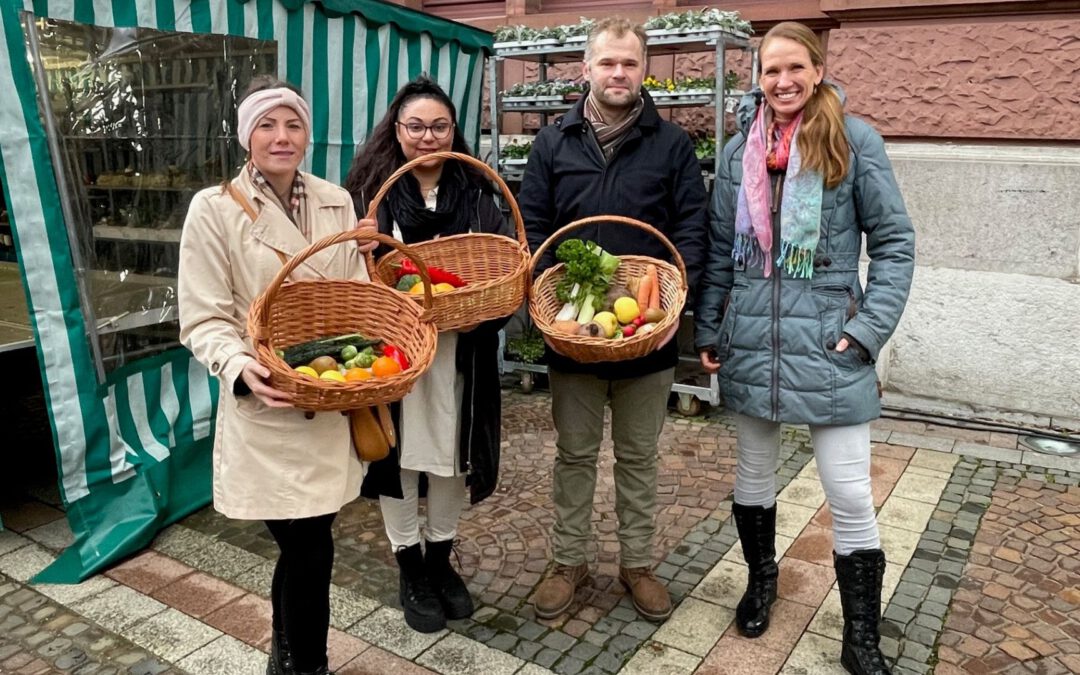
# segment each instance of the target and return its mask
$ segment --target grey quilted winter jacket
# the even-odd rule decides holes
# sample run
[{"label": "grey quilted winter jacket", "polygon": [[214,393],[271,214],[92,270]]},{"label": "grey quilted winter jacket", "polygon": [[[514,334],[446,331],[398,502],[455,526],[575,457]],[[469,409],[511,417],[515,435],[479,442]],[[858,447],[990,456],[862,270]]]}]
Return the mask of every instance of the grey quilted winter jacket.
[{"label": "grey quilted winter jacket", "polygon": [[[847,425],[869,421],[881,415],[874,360],[897,326],[908,296],[914,265],[914,233],[880,135],[864,122],[848,115],[845,120],[850,152],[850,169],[840,185],[823,193],[821,231],[811,279],[795,279],[774,266],[771,278],[765,278],[761,269],[734,263],[731,256],[734,239],[735,206],[741,179],[744,142],[762,93],[758,90],[742,98],[737,115],[741,131],[725,146],[710,210],[710,252],[698,291],[695,312],[695,344],[699,351],[714,348],[722,364],[719,376],[726,408],[746,415],[788,423]],[[864,234],[870,263],[866,287],[860,284],[858,263]],[[840,354],[833,349],[845,333],[865,348],[867,359],[852,347]],[[779,242],[779,215],[774,218],[774,250]]]}]

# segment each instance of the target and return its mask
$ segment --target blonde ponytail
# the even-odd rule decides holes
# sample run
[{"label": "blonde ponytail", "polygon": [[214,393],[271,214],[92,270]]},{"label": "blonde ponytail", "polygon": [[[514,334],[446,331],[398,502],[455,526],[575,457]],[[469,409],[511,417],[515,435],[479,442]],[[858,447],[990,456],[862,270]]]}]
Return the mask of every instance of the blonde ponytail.
[{"label": "blonde ponytail", "polygon": [[834,188],[841,183],[849,168],[849,148],[845,132],[845,126],[842,105],[838,94],[833,87],[823,84],[818,86],[805,108],[798,136],[798,148],[803,160],[803,165],[821,174],[826,188]]}]

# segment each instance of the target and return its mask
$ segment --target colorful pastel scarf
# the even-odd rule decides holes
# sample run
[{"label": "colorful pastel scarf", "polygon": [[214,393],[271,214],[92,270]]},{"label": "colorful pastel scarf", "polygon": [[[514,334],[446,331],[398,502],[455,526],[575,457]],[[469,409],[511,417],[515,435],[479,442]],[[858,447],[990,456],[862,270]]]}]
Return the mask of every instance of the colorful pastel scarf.
[{"label": "colorful pastel scarf", "polygon": [[768,161],[781,170],[786,159],[786,174],[780,208],[780,253],[774,263],[793,277],[811,278],[813,270],[813,257],[819,240],[823,179],[817,171],[801,170],[801,158],[797,143],[801,115],[781,132],[775,148],[771,137],[774,132],[766,120],[766,105],[762,104],[750,129],[742,158],[743,178],[738,197],[735,226],[736,236],[732,257],[750,266],[761,266],[765,277],[771,276],[773,236],[770,204],[771,194]]}]

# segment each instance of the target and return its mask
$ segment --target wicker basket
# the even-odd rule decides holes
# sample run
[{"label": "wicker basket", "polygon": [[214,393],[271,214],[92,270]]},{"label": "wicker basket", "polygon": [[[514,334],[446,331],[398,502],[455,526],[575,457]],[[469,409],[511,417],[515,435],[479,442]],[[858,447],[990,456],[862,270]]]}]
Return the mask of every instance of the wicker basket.
[{"label": "wicker basket", "polygon": [[[501,235],[482,233],[461,234],[410,244],[410,248],[429,265],[436,266],[456,274],[468,283],[463,287],[435,295],[431,308],[432,320],[440,331],[469,329],[484,321],[509,316],[524,303],[530,259],[523,222],[518,205],[509,189],[497,173],[481,161],[468,155],[454,152],[436,152],[413,160],[403,165],[386,180],[369,204],[367,218],[375,219],[379,205],[394,183],[415,166],[437,158],[457,160],[478,169],[497,184],[510,208],[514,222],[517,241]],[[393,288],[397,280],[395,266],[400,263],[402,255],[398,250],[382,257],[375,266],[375,276]]]},{"label": "wicker basket", "polygon": [[687,285],[685,266],[677,250],[663,234],[648,224],[634,219],[620,216],[596,216],[575,221],[561,228],[543,243],[533,256],[530,268],[530,275],[549,247],[568,233],[589,224],[604,222],[614,222],[641,229],[659,239],[671,252],[675,265],[646,256],[628,255],[619,256],[621,262],[614,275],[614,282],[625,284],[629,278],[642,276],[650,264],[656,265],[660,290],[660,304],[666,315],[652,331],[618,339],[573,335],[554,330],[552,326],[553,320],[563,305],[556,295],[556,285],[564,274],[564,265],[560,263],[546,270],[534,281],[529,294],[529,314],[548,344],[560,354],[580,363],[621,361],[642,357],[657,349],[678,321],[686,301]]},{"label": "wicker basket", "polygon": [[[298,408],[311,411],[348,410],[401,400],[433,362],[438,332],[428,316],[432,295],[426,265],[399,242],[384,235],[352,230],[327,237],[306,247],[284,265],[266,289],[251,305],[248,316],[248,329],[254,341],[258,361],[271,371],[270,382],[274,388],[293,394],[293,404]],[[354,332],[397,346],[403,350],[410,362],[410,368],[391,376],[343,383],[316,379],[297,372],[275,354],[275,350],[319,338]],[[425,285],[424,307],[379,283],[351,280],[312,279],[282,283],[304,259],[325,248],[339,243],[372,240],[392,246],[415,261]]]}]

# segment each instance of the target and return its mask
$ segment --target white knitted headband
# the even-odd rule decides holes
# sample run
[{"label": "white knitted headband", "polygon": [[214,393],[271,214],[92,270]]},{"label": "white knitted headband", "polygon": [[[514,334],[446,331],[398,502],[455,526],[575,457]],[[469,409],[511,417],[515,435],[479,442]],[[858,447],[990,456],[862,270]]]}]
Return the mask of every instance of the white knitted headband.
[{"label": "white knitted headband", "polygon": [[245,150],[249,149],[250,138],[259,120],[274,109],[280,106],[287,106],[295,111],[310,134],[311,126],[310,110],[306,101],[290,89],[282,87],[262,90],[252,93],[243,100],[238,107],[238,138],[241,145]]}]

